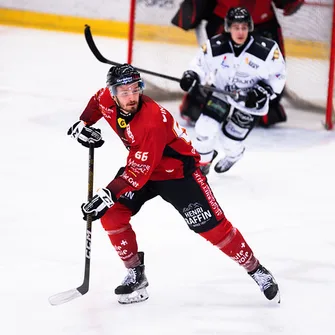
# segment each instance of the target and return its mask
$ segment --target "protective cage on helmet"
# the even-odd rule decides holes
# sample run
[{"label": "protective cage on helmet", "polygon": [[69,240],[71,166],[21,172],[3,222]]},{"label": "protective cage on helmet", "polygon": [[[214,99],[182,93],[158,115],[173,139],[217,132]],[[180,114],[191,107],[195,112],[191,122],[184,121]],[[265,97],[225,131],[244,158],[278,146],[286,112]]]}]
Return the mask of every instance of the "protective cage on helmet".
[{"label": "protective cage on helmet", "polygon": [[141,77],[139,72],[131,65],[125,63],[125,64],[115,66],[111,67],[107,74],[107,79],[106,84],[108,88],[113,96],[117,95],[117,87],[122,85],[126,85],[136,83],[138,83],[138,86],[141,91],[144,89],[144,83]]},{"label": "protective cage on helmet", "polygon": [[226,32],[230,32],[230,28],[233,23],[247,23],[249,32],[252,32],[254,29],[254,24],[251,16],[247,9],[243,7],[235,7],[237,8],[233,8],[229,9],[224,22],[224,28]]}]

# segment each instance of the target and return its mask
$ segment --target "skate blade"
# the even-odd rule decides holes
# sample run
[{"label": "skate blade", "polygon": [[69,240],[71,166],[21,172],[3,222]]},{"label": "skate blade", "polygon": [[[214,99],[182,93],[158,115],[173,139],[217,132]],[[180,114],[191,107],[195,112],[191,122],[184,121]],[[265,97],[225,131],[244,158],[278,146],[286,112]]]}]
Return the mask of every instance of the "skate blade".
[{"label": "skate blade", "polygon": [[119,297],[118,302],[121,304],[129,304],[141,302],[146,300],[150,297],[149,296],[145,287],[141,289],[137,290],[129,294],[125,294],[119,295]]},{"label": "skate blade", "polygon": [[280,293],[280,291],[278,290],[275,296],[270,300],[269,301],[270,304],[272,305],[276,304],[280,304],[281,300]]}]

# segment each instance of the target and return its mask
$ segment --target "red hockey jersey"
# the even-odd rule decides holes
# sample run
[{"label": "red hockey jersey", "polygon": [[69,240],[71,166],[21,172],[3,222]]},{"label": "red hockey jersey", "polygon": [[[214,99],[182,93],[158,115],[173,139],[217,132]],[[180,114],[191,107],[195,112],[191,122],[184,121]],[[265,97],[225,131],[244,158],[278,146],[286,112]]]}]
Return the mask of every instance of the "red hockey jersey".
[{"label": "red hockey jersey", "polygon": [[147,96],[142,95],[139,110],[138,112],[129,116],[123,113],[117,106],[112,98],[108,89],[104,88],[98,91],[90,100],[80,118],[90,126],[97,122],[100,118],[104,117],[105,119],[120,138],[129,151],[125,170],[122,175],[114,179],[108,186],[108,187],[117,198],[121,195],[129,191],[139,190],[150,180],[156,181],[161,180],[178,179],[182,178],[186,175],[192,173],[199,164],[200,156],[192,146],[184,128],[180,127],[171,114],[164,108]]}]

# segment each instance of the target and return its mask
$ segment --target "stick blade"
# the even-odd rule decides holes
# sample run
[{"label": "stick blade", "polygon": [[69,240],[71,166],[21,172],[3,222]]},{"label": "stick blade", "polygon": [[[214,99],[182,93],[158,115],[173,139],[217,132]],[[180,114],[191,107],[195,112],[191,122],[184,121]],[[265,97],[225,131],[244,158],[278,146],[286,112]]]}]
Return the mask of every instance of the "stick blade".
[{"label": "stick blade", "polygon": [[70,301],[79,297],[83,295],[76,289],[72,289],[67,291],[66,291],[50,296],[48,300],[49,300],[49,303],[53,306],[59,305]]}]

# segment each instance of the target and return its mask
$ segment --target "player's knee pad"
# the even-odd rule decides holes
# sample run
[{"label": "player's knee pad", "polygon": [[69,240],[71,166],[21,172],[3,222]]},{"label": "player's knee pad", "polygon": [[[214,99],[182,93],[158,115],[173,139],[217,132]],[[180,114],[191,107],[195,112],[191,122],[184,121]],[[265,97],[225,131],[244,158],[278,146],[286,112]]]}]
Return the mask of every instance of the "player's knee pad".
[{"label": "player's knee pad", "polygon": [[230,221],[225,218],[218,224],[218,225],[208,231],[200,233],[200,235],[217,247],[222,248],[223,244],[225,243],[229,243],[231,238],[234,236],[234,231],[235,229],[230,222]]},{"label": "player's knee pad", "polygon": [[240,141],[244,140],[255,126],[260,117],[235,109],[234,110],[230,117],[226,119],[222,126],[222,131],[226,137],[235,140]]},{"label": "player's knee pad", "polygon": [[132,214],[131,210],[125,206],[117,202],[109,209],[108,209],[101,219],[101,223],[103,227],[107,232],[109,234],[113,232],[121,231],[125,229],[129,226],[130,219]]}]

